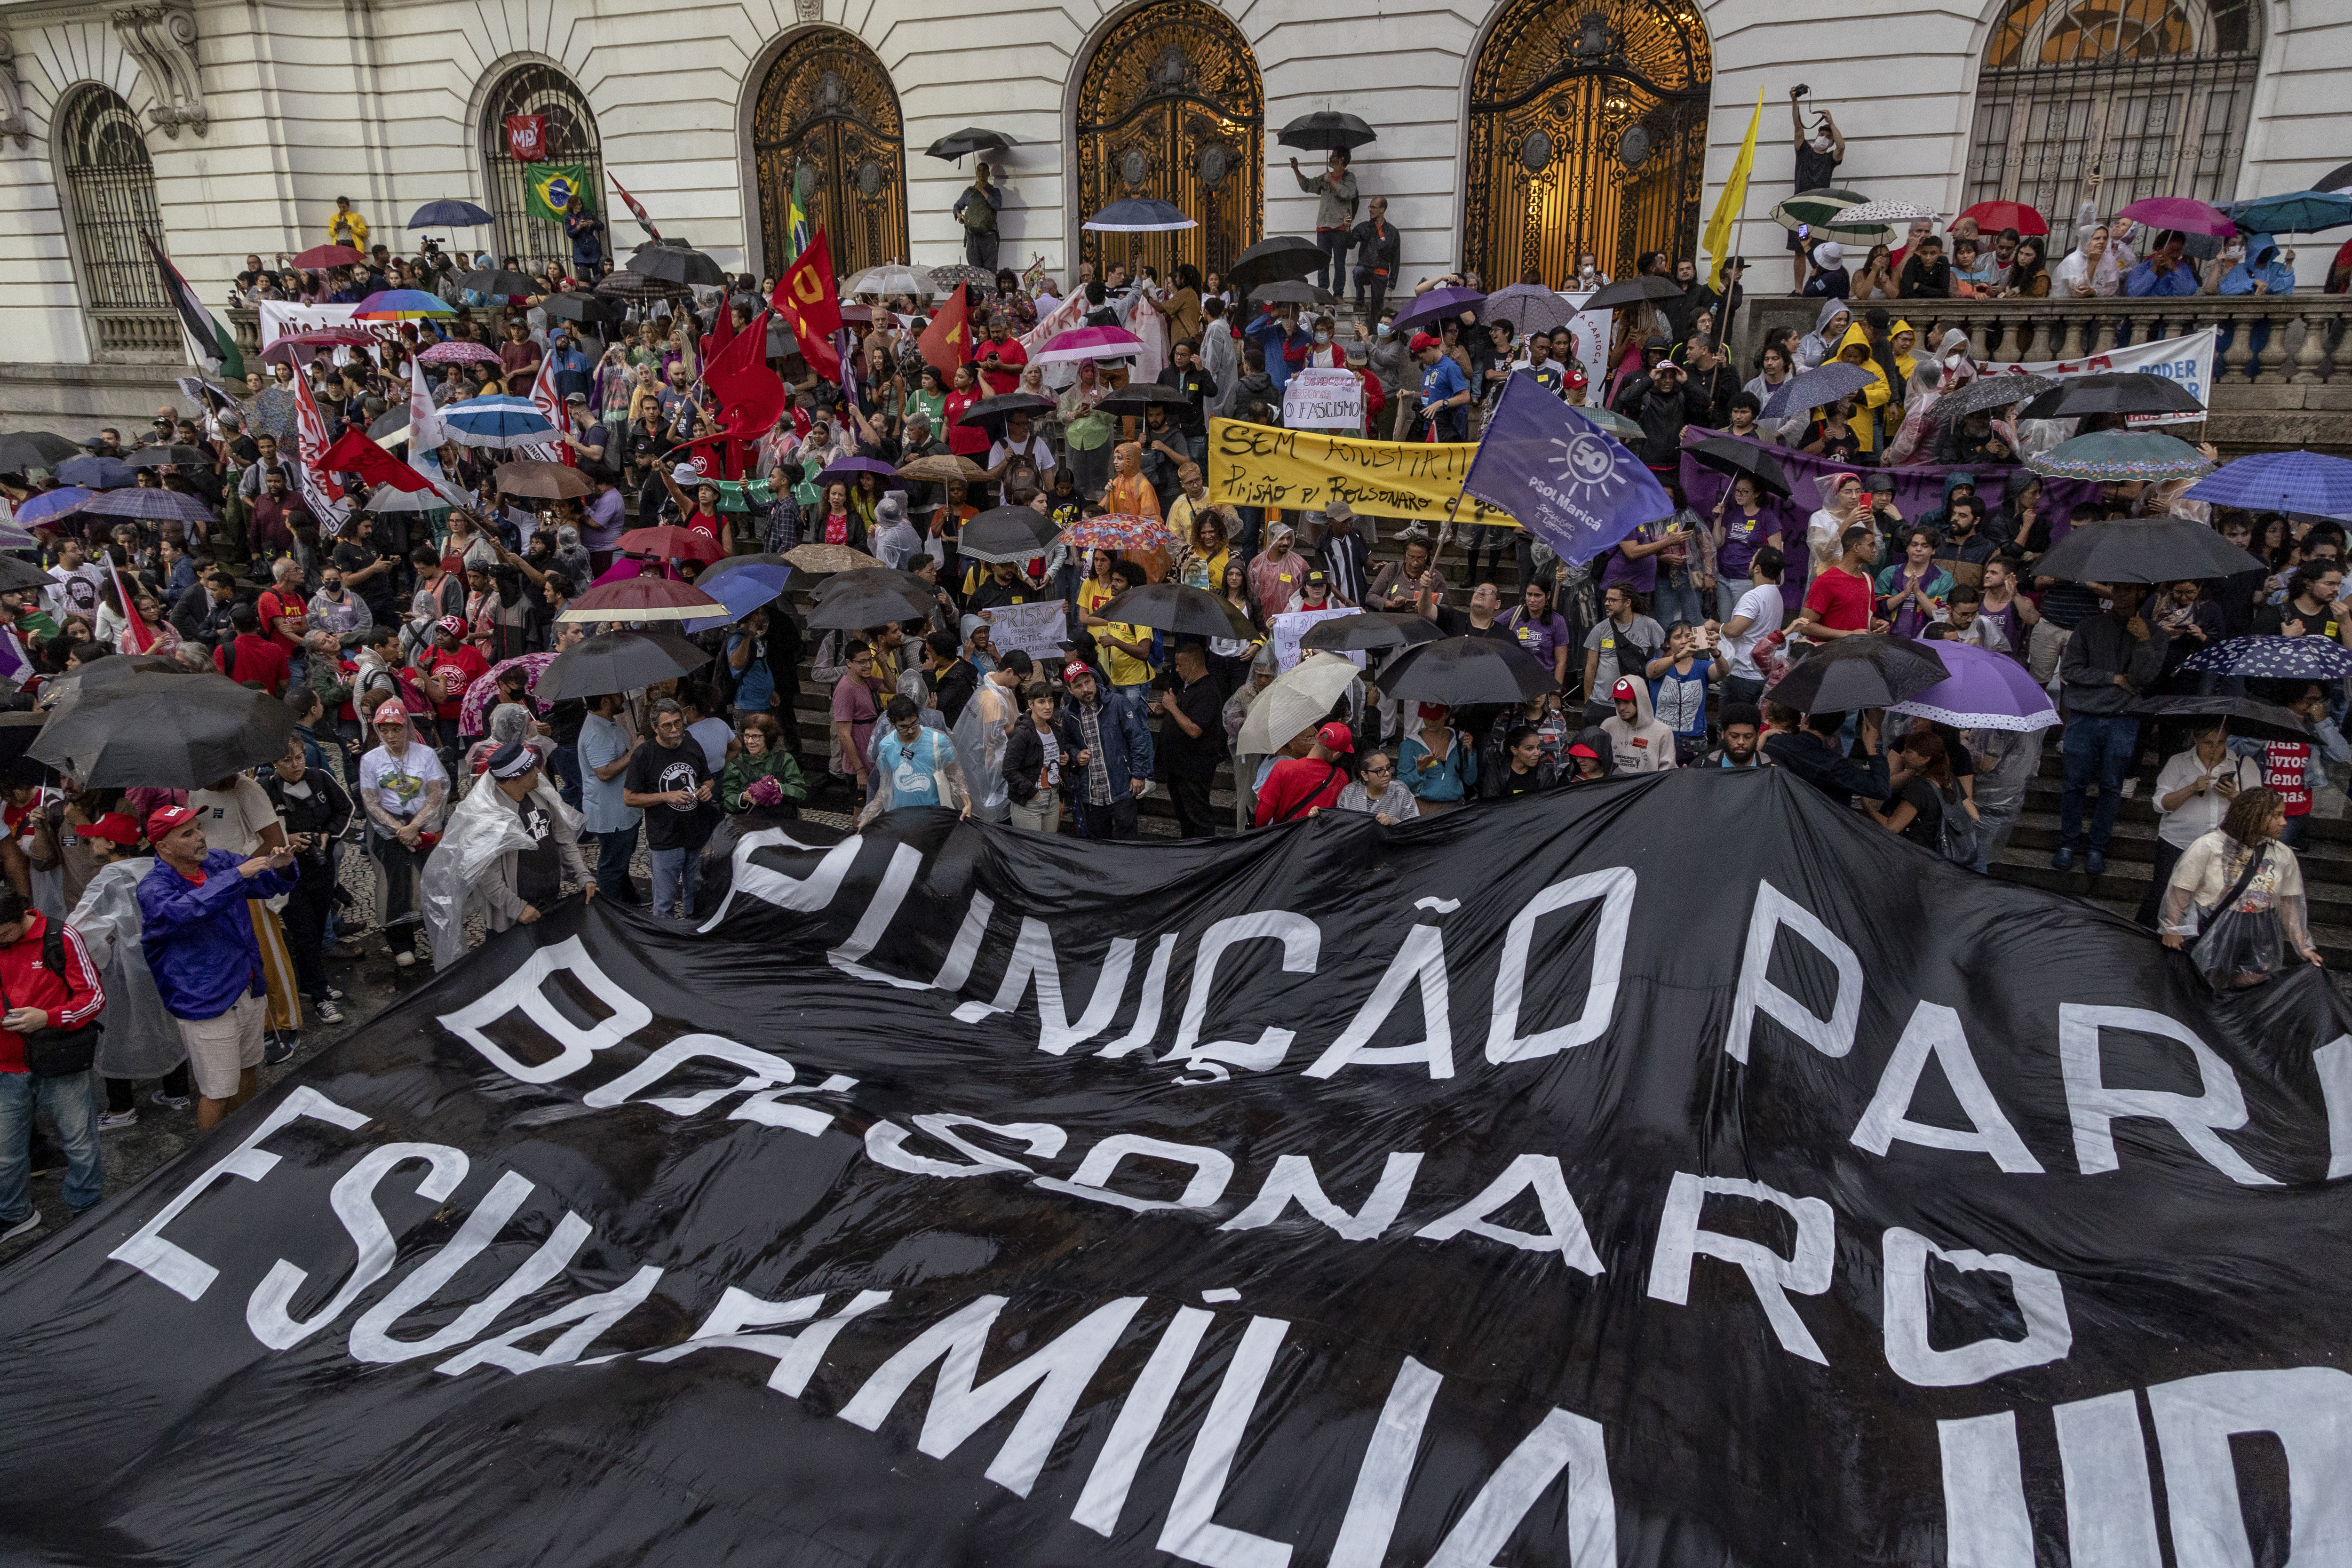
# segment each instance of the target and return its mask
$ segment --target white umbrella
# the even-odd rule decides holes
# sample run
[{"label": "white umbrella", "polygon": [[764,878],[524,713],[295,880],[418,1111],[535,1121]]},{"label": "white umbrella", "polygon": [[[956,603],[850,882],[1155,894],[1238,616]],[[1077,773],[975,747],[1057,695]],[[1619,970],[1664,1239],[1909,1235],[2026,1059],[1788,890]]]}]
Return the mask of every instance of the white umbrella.
[{"label": "white umbrella", "polygon": [[928,298],[935,293],[935,286],[927,269],[896,261],[868,268],[849,279],[843,292],[852,296],[872,294],[884,296],[907,295]]},{"label": "white umbrella", "polygon": [[1842,226],[1875,224],[1882,225],[1917,220],[1934,220],[1937,215],[1934,212],[1906,202],[1889,200],[1868,202],[1844,209],[1837,215],[1837,223]]},{"label": "white umbrella", "polygon": [[416,511],[471,506],[471,500],[441,485],[421,491],[404,491],[389,484],[376,486],[366,502],[364,510],[377,513]]},{"label": "white umbrella", "polygon": [[1280,675],[1255,698],[1244,718],[1235,743],[1235,751],[1242,755],[1268,755],[1278,752],[1304,730],[1321,721],[1363,672],[1352,660],[1335,653],[1307,649],[1295,667]]}]

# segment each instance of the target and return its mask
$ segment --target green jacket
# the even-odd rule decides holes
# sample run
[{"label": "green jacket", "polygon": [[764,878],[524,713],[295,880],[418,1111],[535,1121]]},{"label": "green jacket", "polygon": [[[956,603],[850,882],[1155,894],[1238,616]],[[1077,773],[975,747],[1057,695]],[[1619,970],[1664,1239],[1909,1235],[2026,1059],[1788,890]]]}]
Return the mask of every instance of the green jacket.
[{"label": "green jacket", "polygon": [[719,802],[729,814],[740,814],[751,808],[752,804],[744,799],[744,792],[761,777],[774,776],[785,801],[797,805],[806,799],[808,792],[797,763],[789,750],[772,749],[757,756],[740,751],[727,765],[720,778]]}]

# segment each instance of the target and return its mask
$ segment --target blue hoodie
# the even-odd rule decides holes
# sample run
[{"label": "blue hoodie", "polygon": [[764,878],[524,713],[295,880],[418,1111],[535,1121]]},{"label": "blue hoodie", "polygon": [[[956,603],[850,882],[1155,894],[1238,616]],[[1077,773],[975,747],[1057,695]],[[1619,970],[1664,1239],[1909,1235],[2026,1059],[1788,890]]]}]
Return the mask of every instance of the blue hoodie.
[{"label": "blue hoodie", "polygon": [[2280,258],[2279,248],[2270,234],[2258,233],[2248,236],[2247,259],[2233,267],[2224,277],[2218,289],[2221,295],[2252,295],[2258,282],[2266,286],[2267,294],[2292,294],[2295,285],[2294,268]]}]

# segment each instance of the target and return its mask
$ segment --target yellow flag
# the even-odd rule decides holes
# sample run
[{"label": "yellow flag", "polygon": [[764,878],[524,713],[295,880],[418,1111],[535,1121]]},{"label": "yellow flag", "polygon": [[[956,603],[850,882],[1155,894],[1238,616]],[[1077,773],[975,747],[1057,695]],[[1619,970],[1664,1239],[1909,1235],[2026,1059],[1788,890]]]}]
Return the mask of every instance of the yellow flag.
[{"label": "yellow flag", "polygon": [[1728,258],[1733,228],[1743,209],[1747,185],[1754,160],[1760,123],[1763,91],[1759,89],[1757,104],[1738,153],[1703,236],[1702,247],[1711,258],[1710,285],[1720,292],[1724,287],[1723,273]]}]

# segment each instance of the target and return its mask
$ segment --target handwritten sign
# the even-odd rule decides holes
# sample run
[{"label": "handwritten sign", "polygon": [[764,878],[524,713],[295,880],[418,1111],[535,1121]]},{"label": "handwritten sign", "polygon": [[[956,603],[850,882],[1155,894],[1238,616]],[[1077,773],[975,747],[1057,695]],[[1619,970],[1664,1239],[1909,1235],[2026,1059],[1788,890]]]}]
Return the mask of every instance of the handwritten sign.
[{"label": "handwritten sign", "polygon": [[991,640],[1000,655],[1016,649],[1041,662],[1059,658],[1066,647],[1066,606],[1056,599],[1043,602],[995,606],[990,611]]},{"label": "handwritten sign", "polygon": [[1212,421],[1204,475],[1215,504],[1315,510],[1340,500],[1359,513],[1423,520],[1434,530],[1452,513],[1456,523],[1517,527],[1511,516],[1464,494],[1462,485],[1478,447],[1469,443],[1376,442],[1309,430],[1293,430],[1222,419]]},{"label": "handwritten sign", "polygon": [[[1287,612],[1272,616],[1270,626],[1279,669],[1286,670],[1297,664],[1301,656],[1301,638],[1316,625],[1325,620],[1363,613],[1359,607],[1348,606],[1312,611]],[[1362,652],[1347,652],[1342,655],[1362,668],[1367,661]]]},{"label": "handwritten sign", "polygon": [[1289,379],[1284,393],[1282,417],[1285,426],[1293,429],[1330,429],[1360,434],[1364,425],[1362,380],[1352,371],[1331,367],[1302,369]]}]

